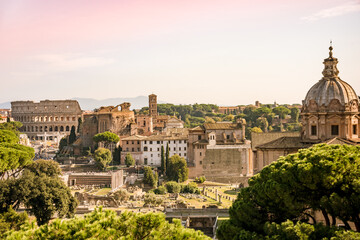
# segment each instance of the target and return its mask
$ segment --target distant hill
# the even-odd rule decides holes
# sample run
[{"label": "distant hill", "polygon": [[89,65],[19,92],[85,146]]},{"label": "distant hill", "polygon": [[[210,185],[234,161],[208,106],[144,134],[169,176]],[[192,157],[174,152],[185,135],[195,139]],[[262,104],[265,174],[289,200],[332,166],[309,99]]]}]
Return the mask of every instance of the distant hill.
[{"label": "distant hill", "polygon": [[[139,109],[143,107],[148,106],[148,97],[146,96],[137,96],[139,97],[129,98],[112,98],[100,100],[89,98],[72,98],[73,100],[77,100],[79,103],[82,110],[92,110],[96,108],[98,108],[102,106],[115,106],[124,102],[130,102],[131,104],[130,110],[131,109]],[[11,107],[11,102],[2,102],[4,103],[0,103],[0,109],[10,109]],[[162,101],[158,101],[158,103],[165,103]]]}]

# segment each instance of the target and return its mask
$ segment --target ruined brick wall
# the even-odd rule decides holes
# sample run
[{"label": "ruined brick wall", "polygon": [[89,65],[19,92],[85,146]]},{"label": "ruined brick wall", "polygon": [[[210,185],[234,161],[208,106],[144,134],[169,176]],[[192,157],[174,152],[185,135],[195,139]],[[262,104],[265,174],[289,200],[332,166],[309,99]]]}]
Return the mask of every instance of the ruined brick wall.
[{"label": "ruined brick wall", "polygon": [[207,180],[226,183],[238,183],[243,181],[244,177],[249,176],[248,172],[251,171],[251,152],[250,147],[236,148],[227,148],[207,149],[203,161],[203,173]]}]

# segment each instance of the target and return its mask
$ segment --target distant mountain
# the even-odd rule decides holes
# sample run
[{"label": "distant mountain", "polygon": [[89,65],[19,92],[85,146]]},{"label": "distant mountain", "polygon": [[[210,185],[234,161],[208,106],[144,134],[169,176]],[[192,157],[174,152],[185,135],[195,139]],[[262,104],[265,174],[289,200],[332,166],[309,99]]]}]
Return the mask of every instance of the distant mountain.
[{"label": "distant mountain", "polygon": [[4,103],[0,103],[0,109],[10,109],[11,107],[11,102],[2,102]]},{"label": "distant mountain", "polygon": [[[112,98],[100,100],[89,98],[72,98],[73,100],[77,100],[79,103],[82,110],[92,110],[96,108],[100,108],[102,106],[115,106],[124,102],[129,102],[131,105],[130,109],[132,110],[135,109],[139,109],[143,107],[148,106],[148,97],[146,96],[137,96],[139,97],[129,98]],[[5,103],[0,103],[0,109],[10,109],[11,107],[11,102],[3,102]],[[160,101],[157,102],[160,103],[164,103],[166,102]]]}]

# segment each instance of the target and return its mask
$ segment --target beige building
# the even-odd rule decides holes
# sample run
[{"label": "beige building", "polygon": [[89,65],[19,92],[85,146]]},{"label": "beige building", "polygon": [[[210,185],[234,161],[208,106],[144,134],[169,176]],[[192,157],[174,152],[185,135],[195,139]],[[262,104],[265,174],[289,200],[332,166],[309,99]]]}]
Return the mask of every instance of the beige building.
[{"label": "beige building", "polygon": [[22,123],[23,127],[19,130],[28,135],[29,139],[44,140],[46,136],[50,140],[59,140],[70,133],[72,126],[76,128],[78,127],[78,119],[82,117],[82,112],[79,103],[75,100],[45,100],[40,102],[26,101],[17,101],[11,102],[11,110],[13,119]]},{"label": "beige building", "polygon": [[227,183],[230,182],[242,182],[245,178],[244,177],[252,176],[253,167],[251,146],[249,141],[245,139],[245,128],[246,124],[244,120],[239,119],[237,123],[226,122],[216,123],[207,123],[189,130],[188,153],[189,177],[192,178],[198,177],[203,175],[209,180]]},{"label": "beige building", "polygon": [[359,131],[360,125],[360,115],[359,98],[352,87],[338,76],[339,72],[337,68],[338,59],[333,57],[332,47],[330,47],[329,57],[324,60],[324,67],[322,79],[312,86],[306,95],[301,111],[302,127],[301,133],[276,133],[272,135],[270,133],[256,134],[252,134],[252,142],[255,159],[254,172],[260,171],[265,166],[278,159],[278,157],[297,152],[298,149],[309,147],[316,143],[360,145]]},{"label": "beige building", "polygon": [[[93,145],[93,136],[99,133],[107,131],[113,132],[119,136],[127,136],[132,135],[136,133],[136,128],[134,112],[130,110],[130,103],[123,103],[115,106],[102,107],[89,114],[84,114],[84,120],[81,131],[80,143],[77,143],[83,147],[88,147]],[[121,108],[119,111],[119,107]]]}]

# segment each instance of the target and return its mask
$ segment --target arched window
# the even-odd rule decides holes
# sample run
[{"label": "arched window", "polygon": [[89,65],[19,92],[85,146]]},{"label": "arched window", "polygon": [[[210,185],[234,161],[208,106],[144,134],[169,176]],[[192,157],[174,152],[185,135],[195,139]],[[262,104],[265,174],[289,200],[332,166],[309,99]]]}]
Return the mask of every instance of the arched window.
[{"label": "arched window", "polygon": [[64,127],[62,126],[60,126],[60,131],[63,132],[64,131]]},{"label": "arched window", "polygon": [[66,126],[66,131],[70,131],[69,126]]},{"label": "arched window", "polygon": [[49,128],[50,133],[51,132],[53,131],[53,127],[51,125]]},{"label": "arched window", "polygon": [[55,126],[55,132],[59,131],[58,130],[58,126]]},{"label": "arched window", "polygon": [[148,151],[148,147],[144,147],[144,151]]}]

